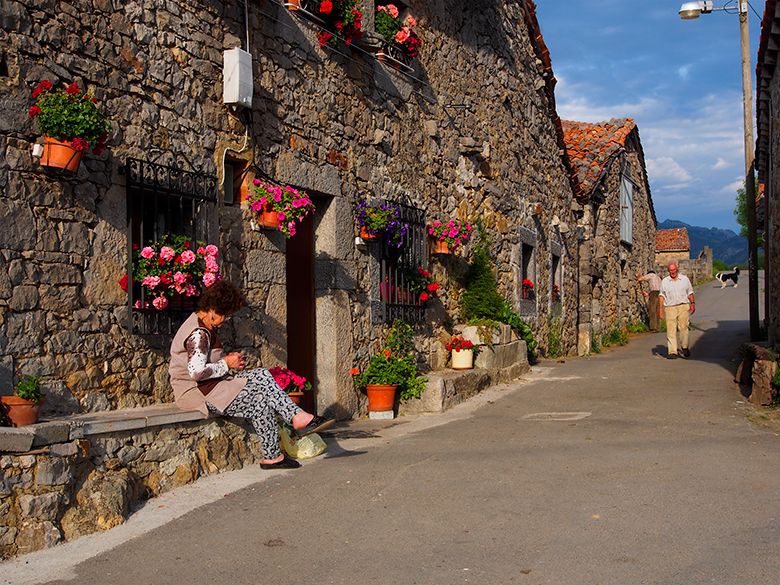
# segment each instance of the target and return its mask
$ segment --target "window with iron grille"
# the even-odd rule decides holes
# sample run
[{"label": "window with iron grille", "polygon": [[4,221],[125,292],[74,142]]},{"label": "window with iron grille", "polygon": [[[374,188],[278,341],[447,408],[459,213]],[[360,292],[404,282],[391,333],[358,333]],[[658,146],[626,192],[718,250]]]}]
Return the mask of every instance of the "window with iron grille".
[{"label": "window with iron grille", "polygon": [[166,337],[172,335],[193,309],[195,303],[193,298],[177,297],[171,299],[168,307],[162,311],[151,307],[139,282],[134,282],[132,271],[133,251],[160,240],[166,235],[186,237],[193,245],[197,242],[208,242],[217,235],[216,225],[217,177],[197,171],[187,171],[173,165],[165,165],[137,159],[127,159],[126,166],[128,241],[128,270],[129,282],[133,284],[128,287],[128,306],[130,310],[129,330],[133,333],[147,336]]},{"label": "window with iron grille", "polygon": [[[536,265],[536,248],[537,236],[535,231],[521,226],[518,230],[520,242],[520,281],[518,284],[520,288],[520,312],[522,316],[530,316],[536,314],[536,290],[538,287]],[[525,285],[530,282],[530,286]]]},{"label": "window with iron grille", "polygon": [[378,281],[374,296],[380,300],[375,301],[372,313],[375,322],[392,322],[397,319],[410,323],[421,323],[425,316],[425,304],[410,289],[411,277],[420,267],[427,270],[429,261],[428,246],[428,236],[425,226],[425,210],[402,204],[392,203],[400,208],[401,224],[405,223],[409,226],[398,247],[383,239],[379,247],[377,259],[379,263]]}]

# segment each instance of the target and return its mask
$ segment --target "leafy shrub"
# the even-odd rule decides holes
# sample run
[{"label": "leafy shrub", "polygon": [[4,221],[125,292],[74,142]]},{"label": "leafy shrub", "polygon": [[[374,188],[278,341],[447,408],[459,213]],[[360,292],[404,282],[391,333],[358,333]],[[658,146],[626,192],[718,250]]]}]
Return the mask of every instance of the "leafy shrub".
[{"label": "leafy shrub", "polygon": [[643,322],[628,323],[627,329],[629,333],[643,333],[649,331],[649,328],[647,324]]},{"label": "leafy shrub", "polygon": [[14,389],[14,393],[17,397],[31,401],[38,404],[43,398],[43,394],[40,389],[40,377],[27,375],[22,377],[17,383]]},{"label": "leafy shrub", "polygon": [[626,329],[620,326],[616,326],[603,336],[601,342],[602,346],[606,347],[618,345],[622,346],[628,344],[628,333]]},{"label": "leafy shrub", "polygon": [[557,316],[550,319],[549,326],[547,356],[553,358],[561,356],[563,350],[562,343],[563,323],[560,317]]}]

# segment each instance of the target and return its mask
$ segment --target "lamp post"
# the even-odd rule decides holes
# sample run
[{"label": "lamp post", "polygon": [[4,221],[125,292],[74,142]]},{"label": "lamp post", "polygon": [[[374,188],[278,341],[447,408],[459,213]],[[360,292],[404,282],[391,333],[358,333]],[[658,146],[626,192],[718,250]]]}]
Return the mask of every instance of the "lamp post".
[{"label": "lamp post", "polygon": [[[754,174],[754,150],[751,73],[750,68],[750,51],[748,21],[748,0],[736,0],[738,6],[736,10],[739,15],[742,73],[745,174],[745,186],[749,257],[748,264],[750,336],[753,341],[759,340],[760,336],[758,309],[757,238],[756,203]],[[720,10],[734,14],[734,6],[714,7],[712,0],[701,0],[696,2],[684,2],[679,11],[680,17],[685,20],[695,19],[701,15]]]}]

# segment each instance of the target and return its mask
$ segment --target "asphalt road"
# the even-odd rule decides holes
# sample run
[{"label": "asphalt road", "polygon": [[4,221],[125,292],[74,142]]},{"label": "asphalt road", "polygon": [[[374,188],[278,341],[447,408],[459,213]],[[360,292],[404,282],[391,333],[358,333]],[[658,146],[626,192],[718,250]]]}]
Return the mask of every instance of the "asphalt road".
[{"label": "asphalt road", "polygon": [[539,364],[524,382],[493,388],[445,415],[403,419],[386,426],[361,420],[337,430],[329,440],[329,455],[306,463],[301,470],[268,474],[256,468],[208,479],[151,502],[121,528],[0,564],[1,583],[137,584],[141,583],[236,584],[497,585],[776,584],[780,582],[780,439],[776,432],[750,425],[745,415],[751,410],[733,382],[735,348],[747,338],[747,287],[719,289],[707,284],[698,291],[690,360],[665,360],[665,333],[636,336],[627,347],[610,349],[595,357]]}]

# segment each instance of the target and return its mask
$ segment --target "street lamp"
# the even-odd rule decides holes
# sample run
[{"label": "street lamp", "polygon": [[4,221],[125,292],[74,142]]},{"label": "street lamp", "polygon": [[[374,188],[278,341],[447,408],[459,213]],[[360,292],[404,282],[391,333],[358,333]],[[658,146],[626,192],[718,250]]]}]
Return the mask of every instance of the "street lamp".
[{"label": "street lamp", "polygon": [[714,7],[712,0],[701,0],[696,2],[684,2],[679,11],[680,17],[685,20],[697,19],[700,15],[720,10],[730,13],[739,12],[742,71],[744,141],[746,206],[749,254],[749,298],[750,332],[751,340],[756,341],[760,336],[758,316],[758,286],[757,263],[756,202],[754,176],[754,150],[751,73],[750,68],[750,52],[748,22],[748,0],[737,0],[737,9],[732,5],[733,1],[722,7]]}]

